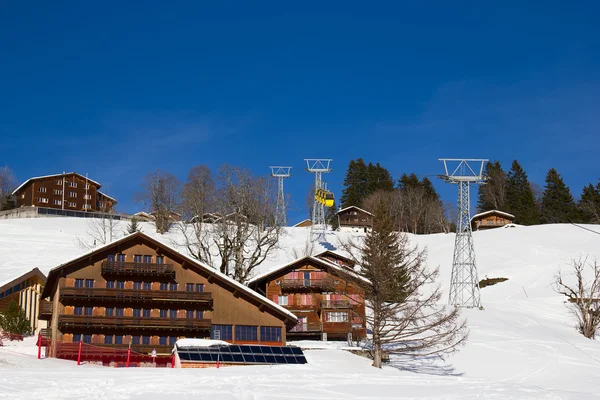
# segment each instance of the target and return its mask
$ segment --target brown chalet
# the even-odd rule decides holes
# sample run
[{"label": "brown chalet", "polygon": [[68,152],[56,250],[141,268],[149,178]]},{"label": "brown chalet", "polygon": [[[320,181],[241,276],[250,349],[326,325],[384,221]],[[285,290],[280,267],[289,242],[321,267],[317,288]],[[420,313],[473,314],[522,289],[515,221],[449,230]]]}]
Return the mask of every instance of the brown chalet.
[{"label": "brown chalet", "polygon": [[11,193],[16,197],[17,207],[33,206],[75,211],[101,211],[106,212],[112,210],[117,201],[113,198],[99,191],[101,187],[99,183],[74,172],[58,174],[31,178],[26,181]]},{"label": "brown chalet", "polygon": [[353,271],[353,263],[348,259],[330,251],[314,256],[306,256],[250,281],[249,286],[295,314],[298,318],[298,323],[287,334],[288,338],[301,339],[324,339],[345,340],[351,335],[354,340],[366,337],[364,290],[361,288],[370,283]]},{"label": "brown chalet", "polygon": [[355,206],[349,206],[338,211],[336,214],[338,218],[340,228],[345,228],[355,230],[364,230],[365,232],[372,227],[373,219],[372,213]]},{"label": "brown chalet", "polygon": [[496,228],[504,226],[513,223],[514,219],[515,219],[514,215],[504,212],[496,210],[492,210],[474,215],[471,219],[471,224],[472,230],[482,230]]},{"label": "brown chalet", "polygon": [[35,333],[40,327],[38,323],[39,307],[39,300],[42,289],[46,282],[46,277],[37,267],[30,271],[10,281],[0,285],[0,312],[6,311],[10,302],[14,301],[19,305],[24,312],[26,317],[30,321],[31,331]]},{"label": "brown chalet", "polygon": [[51,339],[50,356],[61,358],[61,350],[70,347],[65,343],[80,342],[115,348],[126,348],[131,343],[133,351],[147,354],[155,348],[159,354],[170,353],[177,338],[208,338],[224,340],[233,343],[275,344],[283,346],[286,342],[286,330],[296,325],[298,319],[290,312],[216,270],[188,257],[140,232],[137,232],[79,257],[51,270],[42,295],[41,317],[49,321],[49,335]]}]

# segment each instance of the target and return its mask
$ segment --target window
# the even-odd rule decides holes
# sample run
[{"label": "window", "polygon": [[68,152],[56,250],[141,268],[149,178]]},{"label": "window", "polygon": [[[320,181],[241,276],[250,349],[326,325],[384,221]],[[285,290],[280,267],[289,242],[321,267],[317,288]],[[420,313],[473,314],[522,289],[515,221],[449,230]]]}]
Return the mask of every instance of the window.
[{"label": "window", "polygon": [[105,316],[107,316],[112,317],[114,314],[114,308],[107,308],[109,307],[105,308]]},{"label": "window", "polygon": [[172,320],[173,319],[177,318],[177,310],[172,309],[170,310],[169,311],[169,316]]},{"label": "window", "polygon": [[39,192],[44,193],[48,190],[44,187],[39,187]]},{"label": "window", "polygon": [[164,309],[161,309],[159,312],[160,317],[163,318],[167,318],[168,314],[168,310]]},{"label": "window", "polygon": [[123,337],[119,335],[120,336],[115,336],[114,340],[115,344],[122,344],[123,342]]},{"label": "window", "polygon": [[89,194],[87,194],[82,197],[86,200],[90,200],[91,199],[91,195]]},{"label": "window", "polygon": [[147,318],[151,316],[151,310],[149,309],[143,309],[143,313],[142,315]]},{"label": "window", "polygon": [[114,262],[115,260],[115,255],[113,254],[111,254],[107,256],[107,261],[110,262]]},{"label": "window", "polygon": [[143,285],[143,289],[146,290],[151,290],[152,286],[152,283],[150,282],[144,282]]},{"label": "window", "polygon": [[194,317],[194,311],[192,310],[187,310],[186,313],[186,318],[189,319],[193,319]]},{"label": "window", "polygon": [[138,336],[132,336],[131,341],[131,343],[135,345],[139,345],[140,343],[140,337]]},{"label": "window", "polygon": [[115,287],[115,282],[113,281],[106,281],[106,288],[110,289],[114,289]]},{"label": "window", "polygon": [[203,319],[203,311],[198,310],[197,312],[196,310],[196,319]]},{"label": "window", "polygon": [[141,290],[142,288],[142,283],[138,281],[133,283],[133,288],[137,290]]},{"label": "window", "polygon": [[167,337],[165,336],[160,336],[159,339],[159,345],[163,345],[163,346],[167,345]]},{"label": "window", "polygon": [[62,205],[62,201],[60,200],[54,199],[53,201],[54,205]]},{"label": "window", "polygon": [[134,263],[141,263],[142,261],[142,255],[134,255]]},{"label": "window", "polygon": [[196,292],[203,292],[204,290],[203,291],[204,287],[204,284],[196,284]]},{"label": "window", "polygon": [[176,283],[171,283],[170,286],[170,291],[177,291],[177,288],[178,284]]},{"label": "window", "polygon": [[269,341],[274,342],[281,342],[281,328],[279,327],[275,327],[261,326],[260,329],[260,334],[261,342],[265,342]]},{"label": "window", "polygon": [[133,317],[140,317],[141,315],[141,309],[137,308],[134,308],[133,311]]},{"label": "window", "polygon": [[123,281],[116,281],[116,288],[119,289],[124,289],[124,286],[125,282]]},{"label": "window", "polygon": [[168,284],[166,283],[160,283],[160,290],[168,290]]},{"label": "window", "polygon": [[232,340],[233,338],[233,332],[232,325],[212,325],[211,328],[211,339],[224,340]]},{"label": "window", "polygon": [[235,333],[236,341],[240,340],[241,341],[258,341],[258,326],[252,326],[236,325],[235,329]]},{"label": "window", "polygon": [[175,336],[170,336],[169,339],[169,343],[170,345],[174,345],[177,340],[177,337]]},{"label": "window", "polygon": [[24,192],[21,196],[22,200],[23,199],[25,198],[25,194]]},{"label": "window", "polygon": [[48,201],[48,198],[38,197],[38,202],[41,203],[46,203],[47,205]]},{"label": "window", "polygon": [[83,209],[90,209],[91,207],[91,205],[89,204],[84,204],[83,207]]},{"label": "window", "polygon": [[142,344],[147,345],[151,344],[150,343],[150,336],[142,336]]},{"label": "window", "polygon": [[77,193],[75,192],[69,192],[68,194],[69,198],[75,198],[77,197]]},{"label": "window", "polygon": [[81,334],[73,334],[73,342],[80,342],[81,340]]},{"label": "window", "polygon": [[186,292],[193,292],[194,290],[194,284],[192,283],[187,283],[186,286]]},{"label": "window", "polygon": [[78,288],[82,288],[84,285],[84,280],[82,279],[75,279],[75,287]]},{"label": "window", "polygon": [[348,320],[348,313],[346,312],[327,312],[329,313],[325,313],[325,321],[328,322],[347,322]]},{"label": "window", "polygon": [[105,335],[104,340],[104,344],[112,344],[113,342],[113,336]]},{"label": "window", "polygon": [[62,185],[63,184],[63,180],[61,179],[62,180],[57,180],[56,183],[56,185]]},{"label": "window", "polygon": [[83,342],[86,343],[90,344],[92,341],[92,335],[88,334],[87,334],[83,336]]},{"label": "window", "polygon": [[277,296],[277,304],[282,305],[288,305],[288,296],[286,295],[284,296]]},{"label": "window", "polygon": [[75,306],[74,309],[74,315],[83,315],[83,308],[80,306]]},{"label": "window", "polygon": [[123,317],[124,315],[124,308],[120,307],[117,307],[116,310],[116,316],[119,317]]},{"label": "window", "polygon": [[86,306],[84,310],[84,314],[87,316],[92,316],[93,314],[93,307],[87,306]]},{"label": "window", "polygon": [[117,254],[117,262],[125,262],[126,260],[126,255],[124,254]]},{"label": "window", "polygon": [[94,280],[92,279],[86,279],[85,282],[85,287],[88,288],[93,288],[94,286]]},{"label": "window", "polygon": [[76,207],[76,203],[74,202],[68,202],[68,206],[70,207],[74,207],[72,208]]},{"label": "window", "polygon": [[156,256],[156,264],[164,264],[164,256]]},{"label": "window", "polygon": [[143,262],[146,263],[152,263],[152,256],[150,255],[144,255],[143,258]]},{"label": "window", "polygon": [[75,182],[69,182],[69,185],[68,186],[73,188],[77,188],[77,183]]}]

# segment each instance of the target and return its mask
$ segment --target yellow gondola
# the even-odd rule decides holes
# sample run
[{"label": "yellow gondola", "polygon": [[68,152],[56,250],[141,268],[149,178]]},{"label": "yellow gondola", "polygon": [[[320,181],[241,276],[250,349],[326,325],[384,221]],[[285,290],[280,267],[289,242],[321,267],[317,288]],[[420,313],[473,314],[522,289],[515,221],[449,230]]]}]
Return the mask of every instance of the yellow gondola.
[{"label": "yellow gondola", "polygon": [[325,191],[324,205],[327,207],[332,207],[334,204],[334,197],[333,193],[329,191]]},{"label": "yellow gondola", "polygon": [[327,207],[332,207],[334,204],[334,197],[333,193],[327,190],[323,189],[317,189],[315,193],[315,200],[322,204],[323,204]]}]

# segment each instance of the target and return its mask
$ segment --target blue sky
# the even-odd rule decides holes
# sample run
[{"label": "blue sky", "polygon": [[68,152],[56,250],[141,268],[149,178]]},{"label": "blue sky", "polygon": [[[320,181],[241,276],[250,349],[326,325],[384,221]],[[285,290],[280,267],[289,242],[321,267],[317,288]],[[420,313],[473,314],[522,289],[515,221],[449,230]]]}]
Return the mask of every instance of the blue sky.
[{"label": "blue sky", "polygon": [[[293,176],[285,182],[294,203],[288,217],[291,223],[306,217],[306,195],[314,177],[305,172],[303,158],[332,158],[334,170],[326,179],[339,197],[348,160],[359,157],[384,165],[396,178],[404,172],[426,176],[443,172],[438,157],[470,157],[498,159],[507,167],[514,158],[520,161],[532,180],[542,184],[547,169],[555,167],[578,197],[584,184],[598,181],[600,144],[600,29],[597,23],[600,7],[597,2],[502,2],[502,7],[476,2],[305,2],[298,8],[284,2],[249,4],[245,2],[4,2],[0,7],[0,163],[12,168],[20,181],[32,176],[75,170],[103,184],[105,191],[119,200],[119,211],[132,212],[143,208],[132,201],[145,173],[160,168],[185,179],[189,168],[203,163],[214,169],[225,163],[247,167],[257,174],[267,174],[269,165],[292,165]],[[446,201],[455,201],[455,188],[440,181],[434,182]]]}]

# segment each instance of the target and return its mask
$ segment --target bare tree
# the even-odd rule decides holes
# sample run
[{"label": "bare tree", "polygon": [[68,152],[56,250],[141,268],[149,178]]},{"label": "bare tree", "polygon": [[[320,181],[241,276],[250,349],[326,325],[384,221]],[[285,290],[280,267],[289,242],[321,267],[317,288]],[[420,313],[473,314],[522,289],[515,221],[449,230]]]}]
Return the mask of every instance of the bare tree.
[{"label": "bare tree", "polygon": [[295,247],[291,250],[290,255],[293,259],[297,259],[302,258],[307,256],[311,256],[315,255],[316,251],[315,246],[315,241],[310,239],[309,236],[302,247]]},{"label": "bare tree", "polygon": [[0,167],[0,211],[4,210],[8,207],[10,196],[11,198],[12,193],[16,187],[16,180],[14,175],[12,171],[8,166],[3,166],[5,167]]},{"label": "bare tree", "polygon": [[100,217],[98,218],[92,218],[88,220],[88,228],[86,233],[86,237],[82,238],[78,236],[76,238],[76,242],[79,247],[86,249],[92,249],[109,243],[116,239],[121,231],[120,228],[121,222],[115,218],[114,212],[109,212],[107,213],[99,213]]},{"label": "bare tree", "polygon": [[453,352],[466,341],[468,334],[465,321],[460,321],[459,308],[440,305],[441,291],[436,283],[439,273],[439,268],[431,270],[425,266],[426,252],[415,247],[411,247],[406,235],[396,231],[392,208],[382,196],[373,209],[374,219],[373,230],[368,232],[363,243],[348,242],[343,246],[353,257],[361,269],[361,274],[371,282],[364,285],[366,307],[371,310],[367,314],[367,325],[372,331],[373,366],[381,368],[383,350],[390,353],[426,356],[434,354],[442,356]]},{"label": "bare tree", "polygon": [[180,182],[175,176],[167,172],[156,171],[145,175],[142,191],[137,195],[137,199],[149,208],[150,212],[154,215],[155,219],[156,231],[162,234],[168,231],[172,222],[172,215],[178,208],[178,202],[180,194]]},{"label": "bare tree", "polygon": [[555,277],[555,290],[559,293],[564,295],[569,299],[567,304],[572,314],[576,317],[578,331],[587,338],[594,339],[598,328],[600,324],[600,264],[595,260],[592,262],[585,258],[573,259],[570,265],[572,269],[571,278],[568,283],[559,269]]}]

